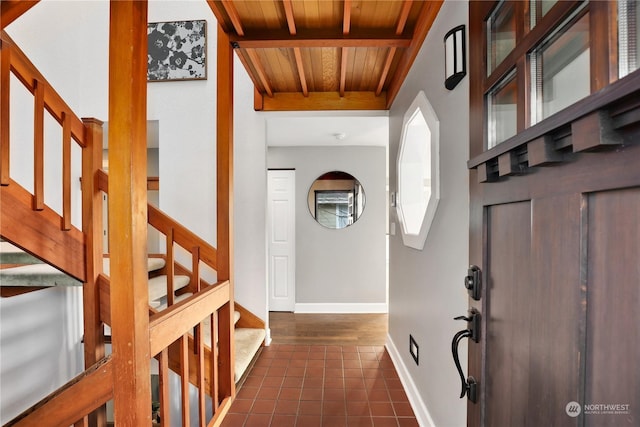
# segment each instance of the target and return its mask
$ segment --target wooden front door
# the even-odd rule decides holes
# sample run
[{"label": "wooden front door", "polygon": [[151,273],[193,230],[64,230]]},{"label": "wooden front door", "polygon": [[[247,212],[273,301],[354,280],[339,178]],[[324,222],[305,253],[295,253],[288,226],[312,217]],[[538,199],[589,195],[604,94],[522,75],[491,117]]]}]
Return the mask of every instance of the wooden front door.
[{"label": "wooden front door", "polygon": [[[468,374],[477,384],[477,401],[468,403],[468,425],[476,426],[619,426],[640,424],[640,311],[640,105],[640,74],[636,72],[612,83],[533,126],[524,126],[530,116],[526,111],[515,135],[487,150],[486,138],[471,137],[470,181],[471,197],[470,262],[481,269],[480,299],[469,298],[470,307],[480,313],[479,342],[469,342]],[[492,84],[491,78],[472,87],[472,131],[484,128],[487,90]],[[472,24],[480,6],[471,4],[470,37],[477,36],[485,24]],[[485,72],[487,64],[476,56],[475,61]],[[597,13],[595,6],[586,13]]]}]

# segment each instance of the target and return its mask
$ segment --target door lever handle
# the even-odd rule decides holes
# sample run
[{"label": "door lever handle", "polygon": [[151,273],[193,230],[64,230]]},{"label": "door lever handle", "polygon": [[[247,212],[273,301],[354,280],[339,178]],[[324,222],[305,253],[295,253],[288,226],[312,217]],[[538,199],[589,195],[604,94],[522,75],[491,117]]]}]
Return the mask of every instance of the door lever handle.
[{"label": "door lever handle", "polygon": [[472,309],[469,317],[465,316],[459,316],[454,318],[454,320],[463,320],[467,321],[469,325],[467,329],[463,329],[455,334],[452,341],[452,353],[455,365],[461,380],[461,391],[460,398],[463,398],[466,394],[469,400],[476,404],[477,398],[477,381],[471,376],[466,380],[459,360],[458,347],[463,338],[469,338],[479,343],[480,329],[480,313]]}]

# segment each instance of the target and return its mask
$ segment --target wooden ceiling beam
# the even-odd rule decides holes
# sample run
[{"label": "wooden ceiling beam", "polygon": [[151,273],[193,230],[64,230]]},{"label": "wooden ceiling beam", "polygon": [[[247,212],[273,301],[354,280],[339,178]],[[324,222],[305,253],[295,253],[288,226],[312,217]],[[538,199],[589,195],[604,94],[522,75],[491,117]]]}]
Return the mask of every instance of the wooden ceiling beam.
[{"label": "wooden ceiling beam", "polygon": [[[346,46],[341,49],[341,62],[340,71],[339,92],[340,96],[344,97],[346,89],[346,77],[348,61],[349,50]],[[343,34],[348,35],[350,31],[351,17],[351,0],[344,0],[343,17]]]},{"label": "wooden ceiling beam", "polygon": [[[382,92],[395,55],[398,48],[393,47],[388,50],[387,55],[383,69],[378,84],[376,91],[376,95],[379,96]],[[401,35],[404,31],[405,27],[413,2],[410,0],[405,0],[402,7],[401,12],[399,16],[396,28],[396,35]]]},{"label": "wooden ceiling beam", "polygon": [[[301,51],[299,47],[294,47],[293,49],[296,66],[298,73],[303,96],[308,96],[308,88],[305,71],[304,70]],[[293,37],[297,33],[294,16],[293,15],[293,8],[291,0],[283,0],[283,4],[288,27],[289,28],[289,32]]]},{"label": "wooden ceiling beam", "polygon": [[207,0],[207,3],[214,14],[218,23],[225,33],[229,33],[231,29],[228,25],[226,18],[227,14],[225,8],[221,7],[222,5],[219,1]]},{"label": "wooden ceiling beam", "polygon": [[316,111],[339,110],[386,110],[386,98],[384,95],[380,96],[376,96],[374,92],[356,92],[348,91],[342,96],[336,91],[334,92],[309,92],[309,96],[305,97],[300,92],[276,92],[271,98],[263,97],[261,105],[261,111]]},{"label": "wooden ceiling beam", "polygon": [[222,5],[225,11],[229,17],[236,33],[236,34],[240,36],[244,36],[244,30],[237,10],[233,4],[232,0],[222,0]]},{"label": "wooden ceiling beam", "polygon": [[302,60],[301,49],[297,47],[292,50],[294,50],[294,55],[297,68],[303,95],[307,97],[309,92]]},{"label": "wooden ceiling beam", "polygon": [[283,4],[286,18],[290,34],[295,35],[297,31],[296,30],[295,19],[294,21],[293,10],[292,1],[290,0],[283,0]]},{"label": "wooden ceiling beam", "polygon": [[277,31],[266,34],[253,34],[242,37],[240,36],[230,36],[230,40],[236,46],[242,48],[320,48],[333,47],[333,48],[356,47],[383,48],[391,47],[402,48],[409,48],[413,43],[410,36],[390,34],[388,32],[368,34],[341,34],[322,32],[321,31],[305,34],[298,32],[295,37],[287,33],[278,33]]},{"label": "wooden ceiling beam", "polygon": [[424,2],[418,19],[416,24],[410,46],[404,52],[399,62],[396,70],[386,92],[386,100],[387,104],[386,109],[390,108],[418,53],[442,5],[444,0],[435,0]]},{"label": "wooden ceiling beam", "polygon": [[1,26],[0,29],[4,29],[6,27],[30,9],[40,1],[38,0],[33,1],[29,0],[2,0],[0,3],[0,22]]},{"label": "wooden ceiling beam", "polygon": [[251,64],[258,76],[260,82],[266,93],[269,97],[273,97],[273,90],[272,90],[266,73],[254,49],[244,49],[251,62]]}]

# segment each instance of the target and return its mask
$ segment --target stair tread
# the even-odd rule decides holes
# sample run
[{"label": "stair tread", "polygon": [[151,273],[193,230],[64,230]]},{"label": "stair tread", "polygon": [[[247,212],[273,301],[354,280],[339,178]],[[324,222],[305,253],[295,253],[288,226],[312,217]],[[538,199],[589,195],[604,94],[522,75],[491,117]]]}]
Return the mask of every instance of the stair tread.
[{"label": "stair tread", "polygon": [[35,257],[12,244],[3,240],[0,244],[0,264],[38,264],[43,262]]},{"label": "stair tread", "polygon": [[[166,291],[167,275],[161,275],[149,279],[149,301],[153,301],[157,300],[166,296]],[[188,285],[190,280],[189,276],[179,275],[174,275],[174,291],[181,289]]]},{"label": "stair tread", "polygon": [[42,263],[40,264],[33,264],[9,268],[0,270],[0,284],[3,286],[41,286],[45,287],[62,286],[82,286],[83,283],[47,264]]},{"label": "stair tread", "polygon": [[[166,264],[165,258],[155,257],[147,257],[147,271],[150,272],[162,269]],[[108,276],[110,272],[110,258],[103,258],[103,266],[104,274]]]}]

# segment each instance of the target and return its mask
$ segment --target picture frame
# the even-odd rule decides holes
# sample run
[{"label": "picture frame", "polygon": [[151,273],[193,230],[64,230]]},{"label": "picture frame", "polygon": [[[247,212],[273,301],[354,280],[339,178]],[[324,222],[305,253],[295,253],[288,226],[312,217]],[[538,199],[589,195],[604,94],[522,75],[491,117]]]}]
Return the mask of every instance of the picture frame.
[{"label": "picture frame", "polygon": [[149,23],[147,32],[148,42],[148,60],[147,81],[152,82],[189,80],[207,80],[207,67],[206,56],[207,52],[206,35],[206,20],[192,20],[190,21],[173,21]]}]

